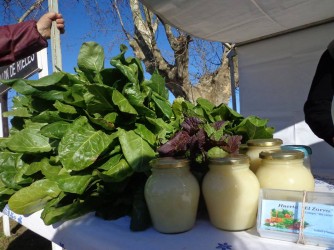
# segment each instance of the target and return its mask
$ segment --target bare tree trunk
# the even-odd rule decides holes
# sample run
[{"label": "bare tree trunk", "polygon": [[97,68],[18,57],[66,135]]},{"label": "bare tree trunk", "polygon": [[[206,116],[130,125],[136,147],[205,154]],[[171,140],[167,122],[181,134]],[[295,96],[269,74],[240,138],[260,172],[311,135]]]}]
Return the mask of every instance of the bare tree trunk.
[{"label": "bare tree trunk", "polygon": [[[199,52],[197,44],[199,40],[177,29],[173,28],[169,25],[161,20],[137,0],[129,0],[125,1],[119,0],[110,0],[120,25],[121,29],[133,51],[136,57],[144,63],[146,71],[151,74],[156,70],[164,77],[168,90],[176,97],[182,97],[194,103],[198,97],[202,97],[207,99],[217,105],[223,103],[228,103],[231,94],[230,73],[226,53],[229,48],[224,46],[225,50],[221,55],[217,55],[217,51],[212,53],[219,57],[219,62],[212,63],[207,60],[207,64],[211,63],[212,67],[205,67],[208,65],[199,65],[198,72],[191,74],[194,70],[193,62],[194,54]],[[165,48],[159,48],[157,40],[160,34],[157,32],[158,28],[163,28],[171,50]],[[97,3],[94,5],[90,0],[84,0],[86,6],[90,6],[91,10],[99,7]],[[128,8],[130,8],[132,16],[132,23],[127,22],[128,14]],[[206,54],[201,52],[197,55],[202,55],[205,62],[206,58]],[[103,11],[100,7],[95,13],[98,15]],[[171,54],[166,55],[166,50],[171,51]],[[219,51],[222,51],[220,46]],[[206,51],[203,48],[202,52]]]},{"label": "bare tree trunk", "polygon": [[[133,16],[133,20],[135,28],[135,35],[129,38],[129,33],[126,33],[131,47],[135,53],[145,64],[147,72],[152,73],[156,70],[165,78],[167,88],[177,97],[182,97],[194,103],[198,97],[206,98],[216,105],[223,103],[228,103],[231,94],[230,77],[230,73],[228,64],[228,60],[226,56],[226,47],[224,50],[223,59],[220,65],[215,72],[208,72],[202,76],[196,84],[191,83],[189,77],[189,46],[192,41],[192,37],[179,31],[177,37],[173,31],[171,26],[158,19],[153,20],[153,13],[144,7],[140,8],[138,0],[130,0],[130,6]],[[158,47],[155,39],[157,26],[157,20],[161,22],[164,27],[169,44],[173,51],[174,55],[174,63],[170,65],[162,55]]]},{"label": "bare tree trunk", "polygon": [[227,49],[228,48],[224,47],[224,55],[222,56],[223,60],[222,64],[216,71],[211,74],[207,74],[202,77],[197,85],[191,87],[187,91],[188,95],[188,99],[194,102],[200,97],[205,98],[209,100],[216,105],[223,103],[228,103],[231,95],[231,87],[230,82],[231,78],[228,63],[228,59],[225,54],[227,53]]}]

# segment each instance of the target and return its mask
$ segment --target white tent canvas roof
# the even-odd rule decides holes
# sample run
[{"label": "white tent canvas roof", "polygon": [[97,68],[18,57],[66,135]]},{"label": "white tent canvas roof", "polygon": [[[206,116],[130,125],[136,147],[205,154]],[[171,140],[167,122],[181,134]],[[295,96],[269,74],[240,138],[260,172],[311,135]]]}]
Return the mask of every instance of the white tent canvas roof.
[{"label": "white tent canvas roof", "polygon": [[315,136],[304,121],[303,107],[320,57],[330,41],[334,38],[334,0],[328,0],[221,0],[140,0],[161,18],[172,25],[196,37],[209,40],[232,43],[236,43],[239,65],[240,107],[240,113],[244,115],[255,115],[269,119],[269,124],[276,129],[275,137],[283,139],[284,144],[297,144],[310,145],[313,152],[311,159],[314,172],[324,172],[330,170],[334,161],[333,148]]},{"label": "white tent canvas roof", "polygon": [[172,25],[188,33],[197,37],[209,40],[233,43],[243,43],[249,41],[255,40],[272,35],[283,33],[329,21],[334,20],[334,0],[328,0],[232,0],[162,0],[158,1],[154,0],[142,0],[143,3],[150,8],[160,17]]}]

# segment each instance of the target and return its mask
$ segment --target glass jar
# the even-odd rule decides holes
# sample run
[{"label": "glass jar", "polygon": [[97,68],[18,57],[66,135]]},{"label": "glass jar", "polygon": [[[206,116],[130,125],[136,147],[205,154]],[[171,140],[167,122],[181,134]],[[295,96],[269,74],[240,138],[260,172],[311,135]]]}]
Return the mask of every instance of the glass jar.
[{"label": "glass jar", "polygon": [[273,138],[274,139],[267,138],[269,139],[252,139],[247,141],[247,148],[246,153],[250,158],[250,168],[255,174],[261,162],[261,160],[259,157],[259,155],[262,151],[279,150],[283,142],[281,139]]},{"label": "glass jar", "polygon": [[199,185],[195,177],[191,174],[189,166],[188,160],[184,159],[179,159],[168,157],[158,158],[153,165],[152,172],[145,185],[145,197],[154,228],[161,233],[179,233],[189,230],[194,226],[196,218],[200,192]]},{"label": "glass jar", "polygon": [[304,162],[303,162],[306,168],[310,171],[311,171],[311,160],[312,150],[309,146],[303,145],[282,145],[281,148],[283,150],[298,150],[303,152],[304,154]]},{"label": "glass jar", "polygon": [[216,227],[225,230],[230,230],[234,231],[241,230],[245,230],[254,226],[256,221],[257,208],[258,204],[260,185],[254,173],[249,168],[249,159],[246,155],[241,154],[237,155],[232,155],[222,158],[213,158],[209,159],[209,170],[203,179],[202,190],[211,223]]},{"label": "glass jar", "polygon": [[303,163],[304,157],[304,153],[300,151],[296,150],[278,150],[274,151],[265,151],[260,153],[260,157],[262,161],[256,173],[261,186],[261,188],[281,189],[285,190],[306,191],[314,191],[314,184],[315,186],[314,178],[310,171],[305,167]]}]

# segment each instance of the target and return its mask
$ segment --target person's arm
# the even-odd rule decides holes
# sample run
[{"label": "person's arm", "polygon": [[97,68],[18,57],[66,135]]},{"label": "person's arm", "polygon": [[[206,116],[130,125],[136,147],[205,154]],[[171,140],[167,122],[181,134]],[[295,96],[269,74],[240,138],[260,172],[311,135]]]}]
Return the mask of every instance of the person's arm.
[{"label": "person's arm", "polygon": [[0,26],[0,66],[7,65],[32,54],[48,46],[47,39],[49,39],[51,32],[51,27],[54,20],[57,28],[59,29],[60,33],[64,33],[64,20],[61,14],[52,12],[48,12],[41,17],[38,21],[28,21],[12,25]]},{"label": "person's arm", "polygon": [[315,135],[324,140],[329,144],[334,147],[334,126],[332,116],[332,110],[331,110],[334,92],[334,60],[329,53],[327,49],[321,57],[317,67],[315,75],[313,79],[309,94],[306,102],[304,106],[305,121],[309,126]]},{"label": "person's arm", "polygon": [[28,21],[12,25],[0,26],[0,66],[7,65],[32,54],[48,46],[47,40],[41,36],[37,29],[36,21],[30,20],[32,21]]}]

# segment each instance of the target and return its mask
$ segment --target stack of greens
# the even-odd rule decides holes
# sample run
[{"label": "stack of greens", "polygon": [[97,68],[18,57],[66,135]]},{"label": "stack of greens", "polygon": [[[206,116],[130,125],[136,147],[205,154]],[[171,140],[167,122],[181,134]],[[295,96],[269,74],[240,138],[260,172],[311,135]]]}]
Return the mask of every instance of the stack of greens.
[{"label": "stack of greens", "polygon": [[[272,138],[273,129],[267,126],[267,121],[253,116],[245,118],[222,104],[216,107],[204,99],[199,99],[195,105],[179,98],[171,105],[168,100],[168,92],[165,87],[164,79],[157,73],[153,74],[150,80],[145,80],[141,62],[135,58],[125,58],[126,47],[121,45],[121,53],[110,61],[112,68],[104,68],[104,52],[100,45],[92,42],[82,44],[75,74],[58,72],[37,80],[28,80],[20,79],[1,81],[19,93],[13,100],[13,109],[5,114],[11,118],[12,127],[8,138],[0,138],[0,203],[2,208],[8,203],[10,209],[19,214],[29,214],[43,209],[41,216],[46,225],[75,218],[89,212],[95,211],[97,216],[107,219],[114,219],[127,215],[131,216],[131,230],[143,230],[151,224],[143,193],[145,183],[150,173],[150,161],[159,156],[158,150],[161,145],[169,145],[186,127],[187,119],[199,118],[208,136],[216,141],[226,140],[234,135],[242,136],[242,142],[254,138]],[[198,159],[197,155],[188,153],[194,149],[187,147],[183,154]],[[228,143],[224,143],[221,149],[226,150]],[[222,121],[221,126],[210,126]]]}]

